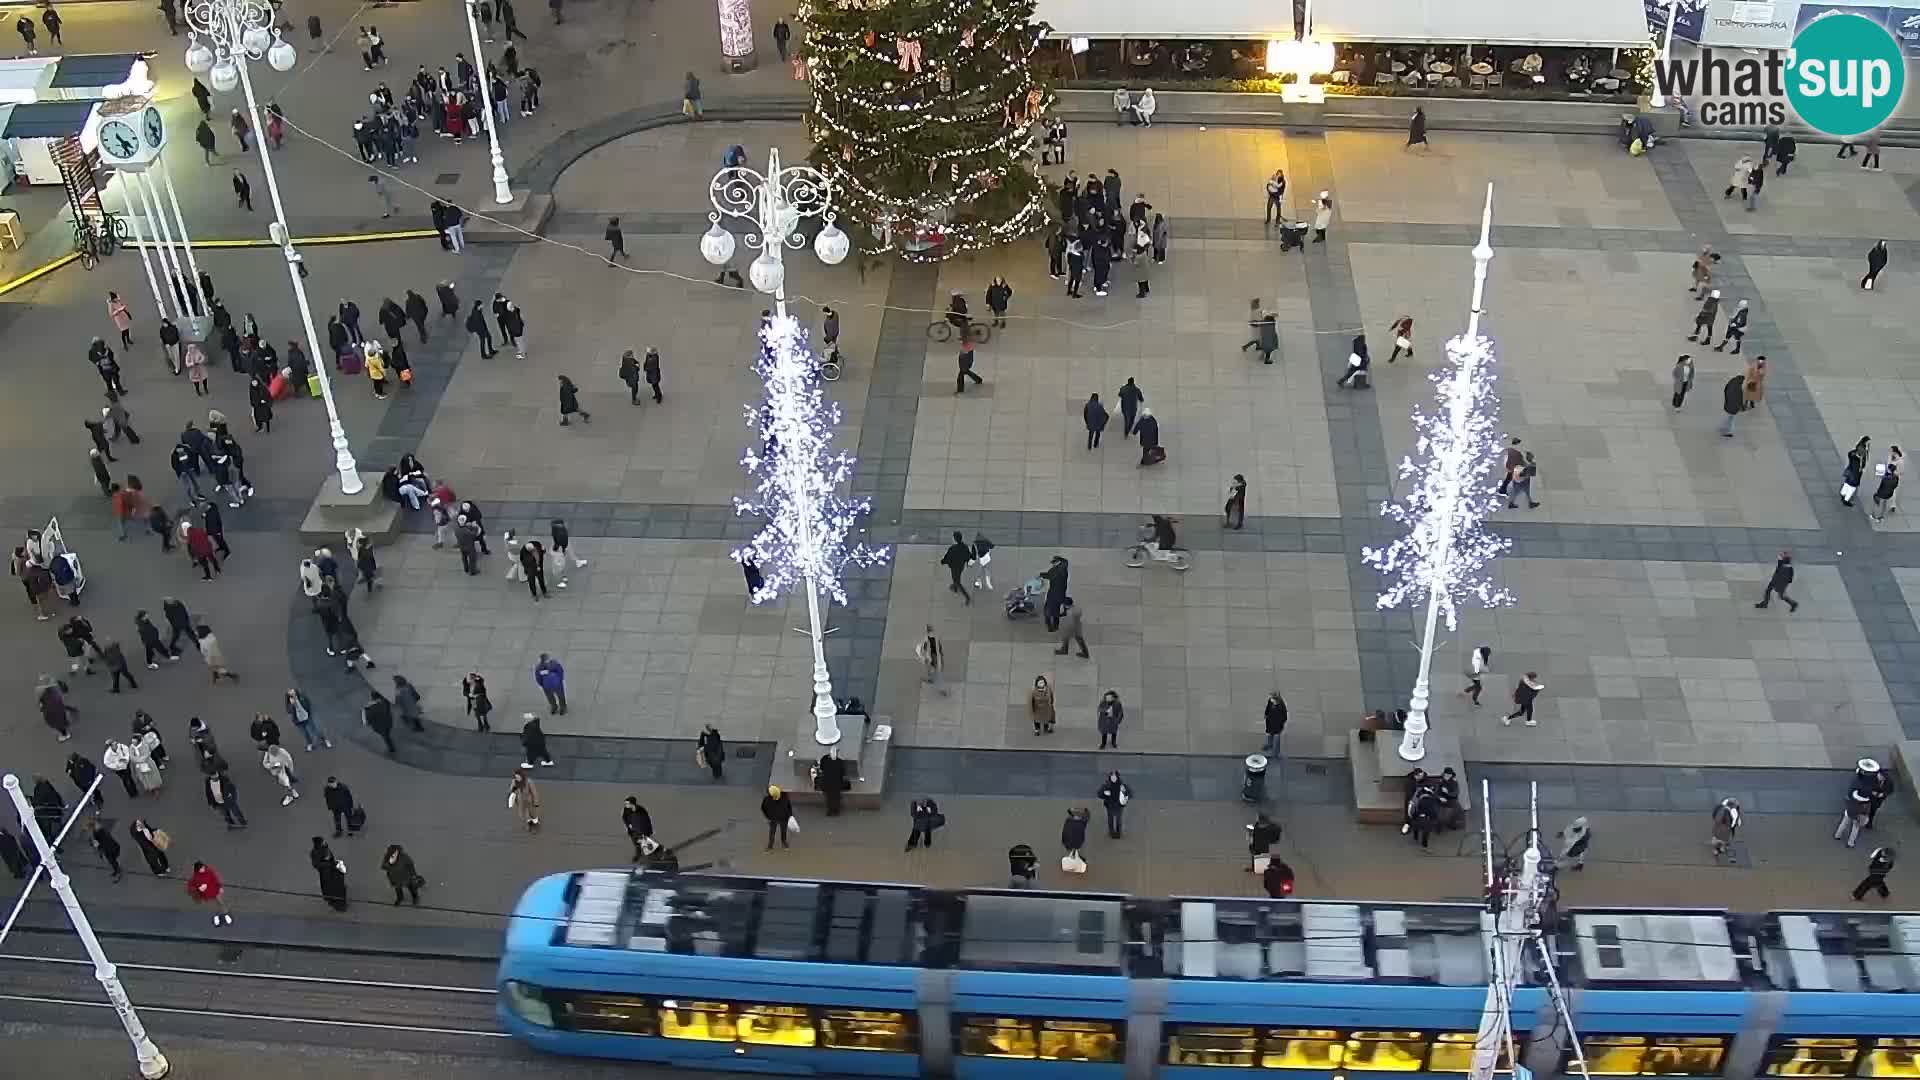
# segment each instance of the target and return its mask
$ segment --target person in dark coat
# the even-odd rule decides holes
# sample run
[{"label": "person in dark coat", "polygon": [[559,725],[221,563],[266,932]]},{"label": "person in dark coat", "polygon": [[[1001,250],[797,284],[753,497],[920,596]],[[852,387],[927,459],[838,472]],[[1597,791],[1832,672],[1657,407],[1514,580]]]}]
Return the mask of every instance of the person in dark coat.
[{"label": "person in dark coat", "polygon": [[913,800],[910,807],[911,832],[904,850],[911,851],[923,845],[931,851],[934,832],[946,822],[936,803],[931,797]]},{"label": "person in dark coat", "polygon": [[1151,408],[1142,406],[1140,418],[1133,428],[1142,449],[1140,465],[1144,467],[1164,460],[1165,454],[1161,449],[1159,424]]},{"label": "person in dark coat", "polygon": [[1895,850],[1887,845],[1875,849],[1871,854],[1866,874],[1852,891],[1852,899],[1857,902],[1863,900],[1868,890],[1877,891],[1882,900],[1890,897],[1890,891],[1886,883],[1886,878],[1895,865],[1897,856]]},{"label": "person in dark coat", "polygon": [[393,906],[398,906],[402,903],[403,893],[408,894],[416,908],[420,903],[420,889],[426,882],[418,872],[414,861],[401,845],[394,844],[387,847],[380,866],[394,892]]},{"label": "person in dark coat", "polygon": [[1248,848],[1250,861],[1247,870],[1251,872],[1258,857],[1269,855],[1272,845],[1280,839],[1282,831],[1281,826],[1271,820],[1264,811],[1257,815],[1255,822],[1246,826],[1249,838]]},{"label": "person in dark coat", "polygon": [[[65,771],[83,798],[87,796],[88,790],[99,777],[98,769],[91,760],[77,752],[72,752],[66,762]],[[93,791],[91,800],[96,810],[104,807],[104,793],[96,787]]]},{"label": "person in dark coat", "polygon": [[407,318],[415,325],[419,340],[423,344],[428,343],[429,337],[424,325],[429,315],[429,307],[423,296],[414,290],[407,289],[403,306],[403,311]]},{"label": "person in dark coat", "polygon": [[111,875],[111,880],[116,883],[122,880],[123,872],[119,864],[122,847],[109,828],[98,816],[91,816],[86,824],[89,834],[90,845],[108,865]]},{"label": "person in dark coat", "polygon": [[1109,771],[1105,781],[1098,791],[1098,796],[1106,812],[1107,826],[1109,838],[1117,839],[1122,836],[1124,808],[1131,802],[1131,788],[1124,781],[1118,771]]},{"label": "person in dark coat", "polygon": [[1083,408],[1083,417],[1087,430],[1087,450],[1097,448],[1100,444],[1101,435],[1109,422],[1109,413],[1101,402],[1098,393],[1093,393]]},{"label": "person in dark coat", "polygon": [[777,786],[769,786],[760,804],[760,810],[768,826],[767,850],[771,850],[777,832],[782,848],[789,847],[788,832],[794,816],[791,798]]},{"label": "person in dark coat", "polygon": [[954,541],[945,552],[940,561],[950,572],[950,582],[949,591],[961,595],[966,604],[970,606],[972,599],[961,577],[967,566],[973,559],[972,549],[960,531],[956,530],[952,535]]},{"label": "person in dark coat", "polygon": [[1279,348],[1275,313],[1271,311],[1263,311],[1257,325],[1257,346],[1264,364],[1271,365],[1273,353]]},{"label": "person in dark coat", "polygon": [[1862,290],[1872,290],[1880,273],[1885,269],[1889,258],[1887,242],[1883,239],[1876,242],[1867,255],[1868,270],[1859,283]]},{"label": "person in dark coat", "polygon": [[630,394],[630,403],[635,406],[639,405],[640,366],[633,350],[626,350],[621,359],[618,370],[618,378],[629,387]]},{"label": "person in dark coat", "polygon": [[356,806],[351,788],[329,775],[323,788],[323,802],[332,817],[334,829],[333,836],[337,838],[343,835],[348,816]]},{"label": "person in dark coat", "polygon": [[1287,899],[1293,894],[1295,875],[1290,865],[1277,858],[1270,857],[1269,863],[1262,875],[1263,888],[1271,899]]},{"label": "person in dark coat", "polygon": [[1797,142],[1793,135],[1782,132],[1774,146],[1773,156],[1778,162],[1777,175],[1784,175],[1797,154]]},{"label": "person in dark coat", "polygon": [[164,850],[159,847],[155,830],[145,819],[135,818],[129,823],[129,833],[134,840],[150,870],[156,876],[166,876],[170,870],[170,863]]},{"label": "person in dark coat", "polygon": [[403,676],[397,674],[392,677],[394,687],[393,701],[403,723],[416,732],[424,732],[423,720],[422,699],[418,689]]},{"label": "person in dark coat", "polygon": [[637,864],[647,857],[648,852],[643,849],[643,841],[652,837],[654,830],[652,819],[644,806],[633,796],[628,796],[624,801],[622,809],[623,826],[633,846],[632,862]]},{"label": "person in dark coat", "polygon": [[1753,606],[1758,609],[1764,609],[1768,607],[1773,595],[1777,593],[1789,606],[1790,612],[1797,611],[1798,603],[1788,595],[1787,590],[1794,580],[1795,574],[1791,553],[1783,550],[1778,555],[1761,601]]},{"label": "person in dark coat", "polygon": [[548,750],[545,735],[538,716],[532,713],[525,713],[523,717],[523,726],[520,736],[523,748],[523,768],[531,768],[537,766],[553,766],[554,762]]},{"label": "person in dark coat", "polygon": [[1130,437],[1134,434],[1136,423],[1136,416],[1145,400],[1144,392],[1137,386],[1134,379],[1129,377],[1120,389],[1117,395],[1123,419],[1123,435]]},{"label": "person in dark coat", "polygon": [[66,814],[67,804],[51,781],[43,776],[35,776],[30,798],[35,820],[50,843],[57,834]]},{"label": "person in dark coat", "polygon": [[1430,150],[1430,145],[1427,134],[1427,120],[1423,107],[1417,107],[1410,120],[1406,147],[1410,148],[1416,145],[1424,146]]},{"label": "person in dark coat", "polygon": [[727,755],[725,744],[718,730],[711,724],[707,724],[699,737],[697,743],[698,756],[701,764],[708,768],[714,781],[724,780],[724,765]]},{"label": "person in dark coat", "polygon": [[1061,831],[1061,844],[1066,855],[1078,857],[1085,845],[1090,812],[1084,808],[1069,809]]},{"label": "person in dark coat", "polygon": [[367,727],[373,731],[383,740],[387,753],[391,755],[397,753],[397,748],[391,737],[393,718],[391,702],[377,691],[370,691],[370,699],[363,707],[363,720]]},{"label": "person in dark coat", "polygon": [[1723,410],[1725,417],[1720,427],[1720,433],[1725,437],[1733,437],[1736,418],[1744,408],[1744,389],[1746,378],[1744,374],[1732,376],[1723,386]]},{"label": "person in dark coat", "polygon": [[310,852],[310,863],[317,872],[321,894],[330,907],[337,911],[346,911],[348,906],[346,877],[341,860],[334,854],[324,838],[315,835]]},{"label": "person in dark coat", "polygon": [[822,793],[825,803],[827,816],[835,817],[840,815],[844,795],[852,786],[847,776],[845,761],[830,751],[822,755],[817,763],[814,779],[815,787]]},{"label": "person in dark coat", "polygon": [[1068,560],[1055,554],[1051,559],[1048,567],[1040,576],[1047,584],[1047,592],[1043,605],[1043,618],[1049,633],[1058,632],[1062,611],[1066,603],[1070,569]]},{"label": "person in dark coat", "polygon": [[1279,690],[1275,690],[1270,693],[1264,709],[1264,726],[1265,738],[1262,753],[1273,762],[1278,762],[1281,757],[1282,737],[1288,721],[1288,708]]},{"label": "person in dark coat", "polygon": [[663,402],[661,358],[657,348],[649,347],[642,362],[642,370],[644,378],[650,388],[655,404]]},{"label": "person in dark coat", "polygon": [[560,418],[561,427],[569,425],[571,415],[578,414],[584,423],[591,423],[591,414],[580,407],[577,387],[567,375],[557,375]]},{"label": "person in dark coat", "polygon": [[1118,745],[1117,738],[1118,729],[1124,719],[1124,706],[1116,691],[1110,689],[1103,694],[1096,711],[1096,726],[1101,739],[1099,748],[1104,749],[1110,746],[1117,749]]},{"label": "person in dark coat", "polygon": [[487,321],[481,300],[475,300],[464,324],[465,328],[477,339],[480,345],[482,359],[492,358],[496,352],[493,343],[492,332]]}]

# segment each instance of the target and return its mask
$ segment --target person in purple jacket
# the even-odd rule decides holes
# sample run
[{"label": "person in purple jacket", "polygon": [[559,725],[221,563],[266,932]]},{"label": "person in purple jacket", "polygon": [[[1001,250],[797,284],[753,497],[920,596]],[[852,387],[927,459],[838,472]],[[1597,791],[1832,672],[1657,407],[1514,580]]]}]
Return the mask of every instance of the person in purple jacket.
[{"label": "person in purple jacket", "polygon": [[560,662],[552,658],[543,652],[533,672],[535,680],[545,694],[551,713],[562,716],[568,711],[565,693],[565,672]]}]

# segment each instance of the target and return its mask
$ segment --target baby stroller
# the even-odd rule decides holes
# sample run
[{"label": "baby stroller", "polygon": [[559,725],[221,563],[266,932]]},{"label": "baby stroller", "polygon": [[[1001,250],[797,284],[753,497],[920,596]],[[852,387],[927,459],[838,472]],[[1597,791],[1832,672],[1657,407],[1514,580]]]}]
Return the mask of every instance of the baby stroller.
[{"label": "baby stroller", "polygon": [[1009,868],[1009,883],[1012,888],[1030,888],[1037,876],[1038,858],[1032,847],[1022,842],[1011,847],[1008,852]]},{"label": "baby stroller", "polygon": [[1283,217],[1278,222],[1280,238],[1280,247],[1283,252],[1297,248],[1304,254],[1309,226],[1306,222],[1289,220]]},{"label": "baby stroller", "polygon": [[1047,582],[1037,575],[1009,591],[1005,599],[1006,618],[1012,619],[1031,615],[1036,612],[1047,591]]}]

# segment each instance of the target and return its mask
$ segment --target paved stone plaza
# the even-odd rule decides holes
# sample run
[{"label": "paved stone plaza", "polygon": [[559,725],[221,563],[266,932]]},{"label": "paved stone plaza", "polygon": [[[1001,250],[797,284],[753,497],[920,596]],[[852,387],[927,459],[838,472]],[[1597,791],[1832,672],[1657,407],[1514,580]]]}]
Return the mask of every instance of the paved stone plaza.
[{"label": "paved stone plaza", "polygon": [[[1411,619],[1377,612],[1358,546],[1390,537],[1377,515],[1445,339],[1463,325],[1483,183],[1498,183],[1486,327],[1500,342],[1504,426],[1540,457],[1539,506],[1499,516],[1518,546],[1496,569],[1520,603],[1497,613],[1470,612],[1436,657],[1436,723],[1459,726],[1470,760],[1835,768],[1898,740],[1914,686],[1897,667],[1916,634],[1885,566],[1906,550],[1835,500],[1839,452],[1862,432],[1895,442],[1913,409],[1896,336],[1909,279],[1896,271],[1870,296],[1851,287],[1868,240],[1920,215],[1886,200],[1896,181],[1811,156],[1751,221],[1706,189],[1732,146],[1702,143],[1641,163],[1601,139],[1449,135],[1432,155],[1403,152],[1394,133],[1080,128],[1071,165],[1085,176],[1113,165],[1173,223],[1173,255],[1138,300],[1131,269],[1117,263],[1110,297],[1067,299],[1033,243],[920,269],[822,268],[804,253],[788,259],[794,310],[815,327],[822,302],[841,310],[849,375],[830,389],[849,413],[841,442],[864,455],[856,489],[874,497],[873,538],[899,543],[893,568],[855,581],[856,607],[829,646],[840,690],[869,698],[907,746],[1090,749],[1093,701],[1111,687],[1128,703],[1128,752],[1233,756],[1253,746],[1266,693],[1280,688],[1292,706],[1289,753],[1337,757],[1354,716],[1404,699],[1415,660]],[[685,737],[712,719],[742,738],[784,738],[806,681],[807,647],[789,611],[749,611],[726,547],[747,529],[726,510],[740,486],[738,409],[756,390],[747,362],[758,296],[713,288],[694,248],[709,161],[729,144],[800,151],[786,125],[738,124],[630,135],[566,175],[555,239],[591,250],[605,215],[622,214],[640,270],[611,269],[566,246],[521,249],[503,285],[533,312],[565,308],[566,318],[537,322],[528,361],[463,359],[420,451],[462,488],[505,495],[496,517],[523,528],[562,512],[604,552],[580,578],[588,592],[532,608],[498,573],[463,579],[453,555],[412,539],[397,553],[410,603],[383,605],[373,636],[446,694],[478,662],[508,715],[533,695],[525,672],[542,649],[562,656],[575,674],[574,713],[549,727],[573,734]],[[1695,303],[1685,292],[1691,253],[1708,241],[1726,254],[1715,285],[1756,305],[1746,351],[1771,357],[1766,407],[1719,437],[1719,387],[1739,361],[1684,341]],[[1000,597],[1058,551],[1070,558],[1095,657],[1055,657],[1038,619],[1007,620]],[[1015,287],[1012,323],[977,351],[985,385],[954,394],[954,347],[924,333],[955,288],[982,310],[984,285],[1001,274]],[[1173,455],[1165,467],[1143,471],[1116,415],[1101,448],[1088,451],[1078,411],[1091,391],[1109,401],[1127,376],[1144,387]],[[1290,212],[1321,187],[1340,209],[1328,244],[1282,257],[1257,221],[1264,175],[1287,168]],[[963,608],[936,562],[953,527],[997,541],[995,590]],[[1127,570],[1118,550],[1150,512],[1179,513],[1197,568]],[[610,375],[621,349],[663,348],[668,402],[631,408]],[[1751,609],[1778,548],[1799,552],[1801,612]],[[1249,296],[1276,311],[1283,345],[1270,368],[1240,350]],[[1807,235],[1787,190],[1825,190],[1856,238]],[[1513,677],[1537,669],[1548,683],[1537,729],[1501,726]],[[1043,671],[1059,684],[1061,730],[1036,741],[1026,714],[1026,691]],[[1455,696],[1467,647],[1485,641],[1497,654],[1483,709]],[[596,425],[559,429],[550,385],[564,371],[583,385]],[[929,623],[948,644],[948,694],[925,685],[911,650]],[[1374,345],[1375,390],[1331,387],[1356,331]],[[1249,531],[1222,533],[1218,510],[1231,472],[1249,476]],[[1681,411],[1668,403],[1671,359],[1686,348],[1700,363],[1696,391]],[[666,159],[671,182],[641,203],[623,181],[640,162]],[[1416,355],[1389,367],[1387,326],[1402,312],[1416,317]]]}]

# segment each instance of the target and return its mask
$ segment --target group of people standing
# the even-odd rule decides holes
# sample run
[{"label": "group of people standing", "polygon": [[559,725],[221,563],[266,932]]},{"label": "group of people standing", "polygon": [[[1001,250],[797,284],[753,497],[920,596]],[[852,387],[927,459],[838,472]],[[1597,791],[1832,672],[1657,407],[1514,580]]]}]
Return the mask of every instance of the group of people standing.
[{"label": "group of people standing", "polygon": [[1049,276],[1057,280],[1065,275],[1069,297],[1080,298],[1083,278],[1088,266],[1092,268],[1094,295],[1106,296],[1114,260],[1129,259],[1136,277],[1136,298],[1145,299],[1150,293],[1151,270],[1166,261],[1171,230],[1163,214],[1157,213],[1142,193],[1123,209],[1122,179],[1111,167],[1103,178],[1089,176],[1083,189],[1076,174],[1070,170],[1059,188],[1058,223],[1048,236]]}]

